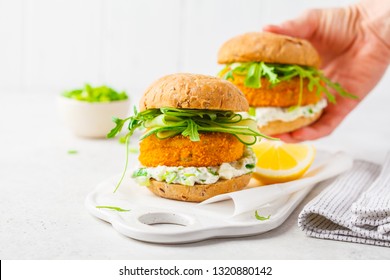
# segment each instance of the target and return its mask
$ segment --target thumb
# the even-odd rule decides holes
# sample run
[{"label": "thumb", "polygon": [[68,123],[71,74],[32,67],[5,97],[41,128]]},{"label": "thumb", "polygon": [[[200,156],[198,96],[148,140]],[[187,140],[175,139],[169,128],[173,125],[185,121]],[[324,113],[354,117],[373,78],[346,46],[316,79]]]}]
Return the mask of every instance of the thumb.
[{"label": "thumb", "polygon": [[266,31],[279,34],[306,39],[310,38],[313,34],[319,24],[319,21],[321,17],[321,10],[317,9],[313,9],[305,12],[302,15],[295,19],[286,21],[278,25],[268,25],[263,27],[263,31]]}]

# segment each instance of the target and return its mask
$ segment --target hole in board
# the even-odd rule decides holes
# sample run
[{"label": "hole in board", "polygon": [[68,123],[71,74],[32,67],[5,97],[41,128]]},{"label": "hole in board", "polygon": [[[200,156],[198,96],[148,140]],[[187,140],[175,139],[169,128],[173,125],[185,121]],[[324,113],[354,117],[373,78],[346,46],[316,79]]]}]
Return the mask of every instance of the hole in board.
[{"label": "hole in board", "polygon": [[165,228],[180,227],[184,227],[190,225],[190,220],[186,217],[179,214],[171,213],[166,213],[160,212],[158,213],[151,213],[145,214],[139,217],[138,220],[142,223],[150,226],[157,227]]}]

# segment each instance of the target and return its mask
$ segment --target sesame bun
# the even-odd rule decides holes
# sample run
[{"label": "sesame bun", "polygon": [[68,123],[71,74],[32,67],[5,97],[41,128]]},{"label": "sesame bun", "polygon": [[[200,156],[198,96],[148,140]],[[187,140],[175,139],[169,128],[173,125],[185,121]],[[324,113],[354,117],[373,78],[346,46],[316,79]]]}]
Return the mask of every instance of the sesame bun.
[{"label": "sesame bun", "polygon": [[143,111],[148,109],[165,107],[191,109],[227,110],[241,112],[249,110],[249,106],[245,96],[241,93],[239,89],[229,82],[216,77],[196,74],[190,74],[182,73],[169,75],[161,78],[152,84],[145,92],[140,102],[140,110]]},{"label": "sesame bun", "polygon": [[188,186],[177,184],[170,184],[165,182],[161,182],[154,180],[150,180],[150,186],[148,186],[149,190],[153,192],[156,195],[165,198],[176,200],[192,202],[200,202],[217,195],[241,190],[247,186],[251,178],[251,174],[246,174],[241,176],[233,178],[229,180],[220,180],[213,184],[196,184],[193,186]]},{"label": "sesame bun", "polygon": [[279,120],[270,122],[267,124],[258,128],[263,133],[270,136],[290,132],[309,125],[310,124],[315,122],[321,115],[323,111],[324,110],[322,110],[309,117],[301,117],[295,120],[288,122],[281,121]]},{"label": "sesame bun", "polygon": [[218,63],[223,64],[227,64],[235,62],[262,62],[284,64],[295,64],[305,66],[309,66],[318,67],[320,64],[320,58],[316,50],[308,41],[283,35],[265,32],[252,32],[234,37],[223,44],[218,53]]}]

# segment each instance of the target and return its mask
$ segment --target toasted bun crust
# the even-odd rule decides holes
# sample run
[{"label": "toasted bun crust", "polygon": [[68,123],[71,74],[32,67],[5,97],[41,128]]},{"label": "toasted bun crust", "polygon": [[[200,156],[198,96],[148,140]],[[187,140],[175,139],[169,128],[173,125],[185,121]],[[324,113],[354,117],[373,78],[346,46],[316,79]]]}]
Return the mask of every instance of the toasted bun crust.
[{"label": "toasted bun crust", "polygon": [[223,44],[218,53],[218,63],[222,64],[226,64],[234,62],[249,62],[253,61],[284,64],[294,64],[317,67],[320,65],[320,58],[316,50],[308,41],[283,35],[265,32],[252,32],[234,37]]},{"label": "toasted bun crust", "polygon": [[213,184],[209,184],[205,185],[197,184],[193,186],[188,186],[177,184],[169,184],[165,182],[161,182],[153,180],[150,180],[150,186],[148,186],[149,190],[158,196],[170,199],[183,201],[194,202],[200,202],[217,195],[241,190],[247,186],[251,178],[251,174],[246,174],[241,176],[233,178],[229,180],[220,180]]},{"label": "toasted bun crust", "polygon": [[270,136],[293,131],[305,126],[307,126],[310,124],[315,122],[321,115],[323,111],[322,109],[321,111],[317,113],[310,117],[301,117],[293,121],[288,122],[278,121],[269,122],[267,125],[259,127],[259,130],[263,133]]},{"label": "toasted bun crust", "polygon": [[229,110],[241,112],[249,110],[249,105],[243,94],[234,85],[229,82],[216,77],[196,74],[179,73],[166,76],[161,78],[152,84],[146,91],[140,101],[140,110],[143,111],[148,109],[165,107],[191,109]]}]

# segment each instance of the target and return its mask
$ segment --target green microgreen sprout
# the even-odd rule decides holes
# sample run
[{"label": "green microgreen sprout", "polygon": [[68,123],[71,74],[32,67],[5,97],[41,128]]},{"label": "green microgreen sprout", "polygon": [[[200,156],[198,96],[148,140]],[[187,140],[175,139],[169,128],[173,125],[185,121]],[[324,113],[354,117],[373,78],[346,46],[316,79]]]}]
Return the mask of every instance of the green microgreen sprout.
[{"label": "green microgreen sprout", "polygon": [[255,218],[258,220],[262,221],[269,220],[271,216],[271,215],[266,216],[268,217],[261,216],[259,215],[257,209],[255,212]]},{"label": "green microgreen sprout", "polygon": [[96,206],[96,208],[101,209],[107,209],[116,211],[121,212],[129,212],[130,210],[119,208],[121,207],[111,206]]},{"label": "green microgreen sprout", "polygon": [[232,134],[245,145],[252,145],[257,142],[259,137],[274,140],[274,138],[267,136],[259,132],[255,120],[251,118],[243,118],[242,115],[230,111],[184,109],[169,108],[151,109],[139,112],[134,107],[134,115],[125,119],[112,118],[116,125],[107,135],[108,139],[114,137],[122,130],[125,123],[128,122],[128,133],[125,137],[132,135],[136,129],[142,126],[148,129],[141,137],[140,140],[154,134],[159,139],[165,139],[180,134],[187,137],[192,141],[200,141],[199,132],[219,132]]},{"label": "green microgreen sprout", "polygon": [[126,152],[125,163],[124,172],[122,172],[122,175],[115,188],[113,192],[114,193],[116,192],[123,180],[126,173],[127,167],[128,167],[129,155],[129,140],[130,136],[127,136],[126,139],[125,143],[126,147]]},{"label": "green microgreen sprout", "polygon": [[104,85],[97,87],[93,87],[89,84],[85,84],[84,88],[75,89],[73,90],[67,91],[62,94],[65,97],[81,101],[90,102],[109,102],[114,101],[127,100],[128,97],[125,91],[119,92],[110,87]]},{"label": "green microgreen sprout", "polygon": [[[336,98],[330,91],[331,88],[341,96],[355,99],[359,98],[358,97],[344,90],[339,83],[335,83],[326,78],[321,71],[313,67],[305,66],[281,64],[277,64],[261,62],[248,62],[244,63],[234,63],[228,64],[217,74],[224,79],[229,80],[234,80],[234,75],[238,75],[245,76],[244,85],[250,88],[261,88],[261,78],[263,77],[268,79],[270,86],[274,86],[283,81],[287,81],[299,76],[300,82],[298,106],[302,103],[303,84],[303,79],[308,79],[308,83],[307,87],[311,91],[316,87],[316,94],[319,95],[324,93],[329,102],[336,103]],[[295,105],[292,109],[296,108]]]}]

